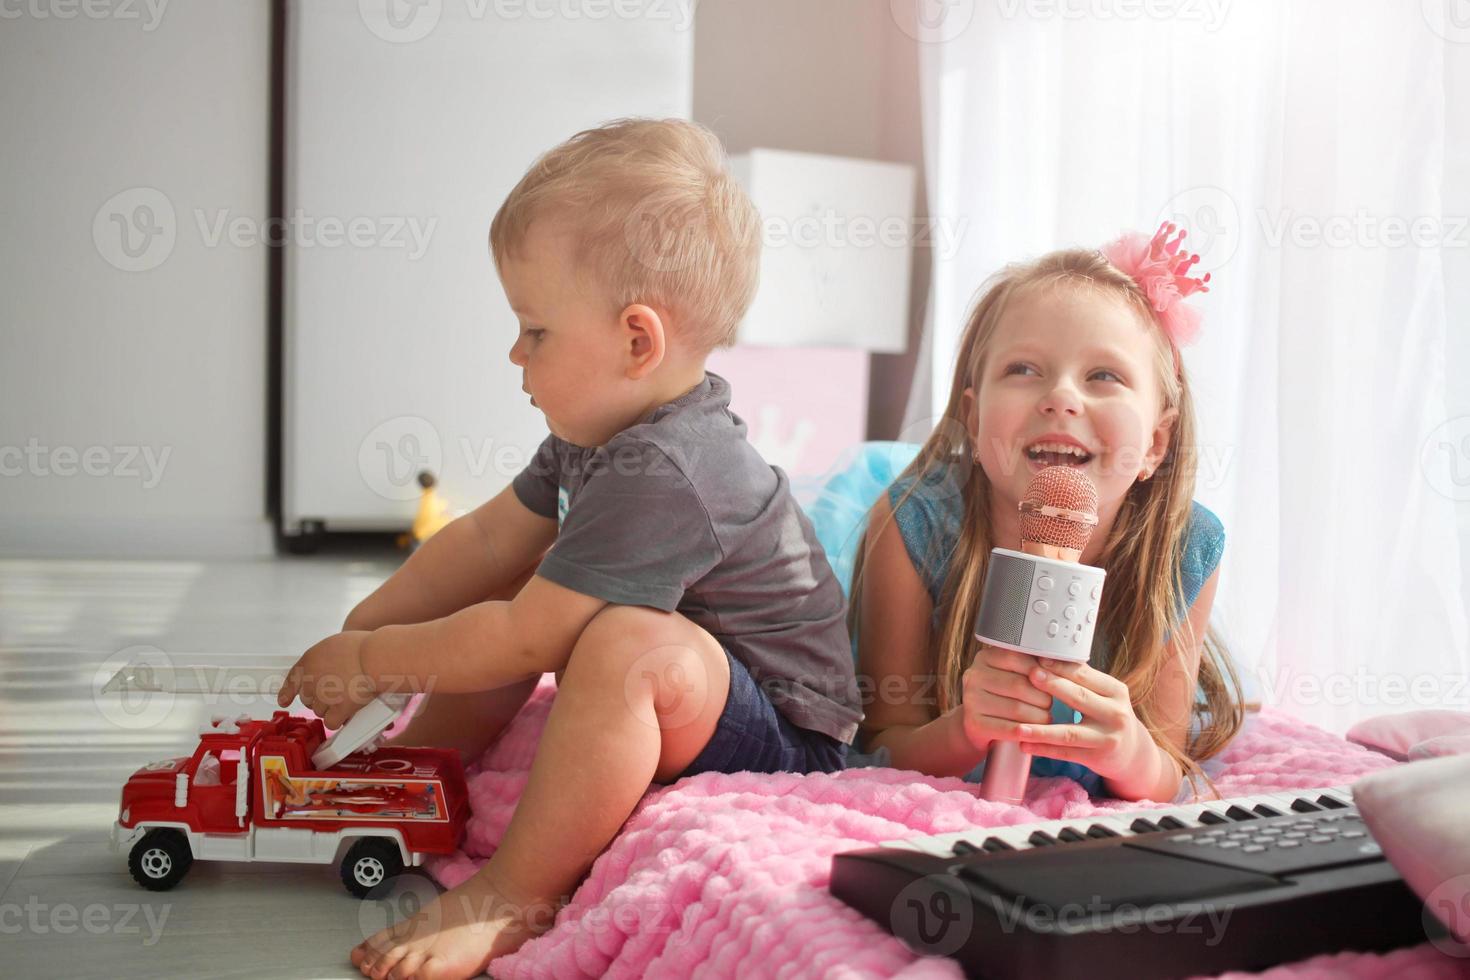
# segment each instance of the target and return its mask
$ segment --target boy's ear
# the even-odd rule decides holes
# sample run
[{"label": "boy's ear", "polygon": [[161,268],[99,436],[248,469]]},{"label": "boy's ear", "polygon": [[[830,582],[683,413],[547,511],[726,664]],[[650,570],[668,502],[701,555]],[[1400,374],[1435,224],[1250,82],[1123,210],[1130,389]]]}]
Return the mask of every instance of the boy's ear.
[{"label": "boy's ear", "polygon": [[619,326],[625,351],[629,354],[626,375],[630,379],[637,380],[646,377],[662,363],[666,353],[666,333],[665,324],[660,314],[651,307],[641,304],[631,304],[619,314]]}]

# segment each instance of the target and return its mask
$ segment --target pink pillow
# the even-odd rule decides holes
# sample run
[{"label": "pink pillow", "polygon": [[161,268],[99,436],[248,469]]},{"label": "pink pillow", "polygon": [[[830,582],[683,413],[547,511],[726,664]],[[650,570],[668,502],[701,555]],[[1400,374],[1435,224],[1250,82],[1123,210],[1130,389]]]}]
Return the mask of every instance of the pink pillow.
[{"label": "pink pillow", "polygon": [[1374,750],[1401,762],[1408,759],[1413,748],[1421,742],[1449,735],[1470,735],[1470,712],[1446,710],[1421,710],[1402,713],[1377,716],[1360,722],[1349,729],[1346,735],[1347,740]]},{"label": "pink pillow", "polygon": [[[1386,768],[1362,777],[1352,787],[1354,803],[1389,861],[1460,944],[1470,943],[1470,820],[1470,755],[1455,755]],[[1456,956],[1470,952],[1463,945],[1454,950]]]},{"label": "pink pillow", "polygon": [[1435,758],[1449,755],[1470,754],[1470,733],[1460,735],[1446,735],[1428,739],[1413,746],[1409,751],[1408,760],[1413,761],[1426,758]]}]

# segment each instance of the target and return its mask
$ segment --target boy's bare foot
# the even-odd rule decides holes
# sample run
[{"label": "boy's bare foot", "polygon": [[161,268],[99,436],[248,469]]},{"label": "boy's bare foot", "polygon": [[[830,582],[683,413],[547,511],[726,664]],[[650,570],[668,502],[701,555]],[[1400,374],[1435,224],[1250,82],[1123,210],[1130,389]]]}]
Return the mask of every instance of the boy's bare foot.
[{"label": "boy's bare foot", "polygon": [[351,950],[351,961],[364,975],[380,980],[384,978],[463,978],[483,974],[491,960],[517,950],[523,943],[550,928],[559,905],[555,901],[516,899],[508,888],[497,886],[484,868],[473,877],[445,893],[411,917],[378,932]]}]

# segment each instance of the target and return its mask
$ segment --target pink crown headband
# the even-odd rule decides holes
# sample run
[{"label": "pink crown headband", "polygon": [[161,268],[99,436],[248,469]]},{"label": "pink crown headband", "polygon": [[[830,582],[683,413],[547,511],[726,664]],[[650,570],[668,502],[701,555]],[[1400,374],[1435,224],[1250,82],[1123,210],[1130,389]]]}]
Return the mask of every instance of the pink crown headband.
[{"label": "pink crown headband", "polygon": [[[1176,373],[1181,371],[1180,347],[1192,344],[1198,337],[1202,314],[1198,309],[1183,301],[1193,293],[1208,291],[1209,273],[1200,278],[1188,276],[1188,271],[1200,258],[1198,254],[1180,250],[1180,246],[1187,233],[1170,222],[1163,222],[1150,240],[1141,232],[1126,233],[1102,249],[1102,254],[1115,266],[1135,280],[1147,298],[1173,347]],[[1177,237],[1169,238],[1177,230]]]}]

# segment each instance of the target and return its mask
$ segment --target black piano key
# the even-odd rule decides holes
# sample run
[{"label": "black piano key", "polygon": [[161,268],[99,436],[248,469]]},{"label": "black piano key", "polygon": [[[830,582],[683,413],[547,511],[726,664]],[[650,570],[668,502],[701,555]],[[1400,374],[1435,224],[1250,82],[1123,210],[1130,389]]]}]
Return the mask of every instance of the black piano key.
[{"label": "black piano key", "polygon": [[1043,831],[1037,830],[1028,837],[1028,841],[1035,846],[1047,846],[1054,845],[1058,843],[1057,839]]},{"label": "black piano key", "polygon": [[1318,812],[1324,808],[1304,798],[1296,798],[1291,805],[1291,809],[1296,812],[1302,813],[1309,812]]},{"label": "black piano key", "polygon": [[1237,805],[1232,805],[1226,809],[1226,816],[1238,821],[1253,820],[1258,818],[1258,815]]},{"label": "black piano key", "polygon": [[988,852],[1012,851],[1016,848],[1000,838],[992,836],[984,840],[981,845],[982,849]]},{"label": "black piano key", "polygon": [[1067,842],[1076,842],[1086,840],[1086,836],[1070,827],[1062,828],[1058,833],[1057,837],[1060,841]]},{"label": "black piano key", "polygon": [[1215,825],[1231,822],[1226,817],[1212,810],[1206,810],[1201,812],[1198,818],[1200,823],[1204,824]]},{"label": "black piano key", "polygon": [[1330,809],[1339,809],[1346,808],[1348,804],[1340,800],[1325,794],[1318,796],[1317,801],[1324,807]]},{"label": "black piano key", "polygon": [[1188,825],[1174,816],[1165,816],[1158,821],[1159,827],[1163,829],[1176,830],[1188,829]]},{"label": "black piano key", "polygon": [[1139,817],[1130,824],[1130,829],[1137,833],[1146,833],[1159,831],[1161,829],[1158,825],[1143,817]]},{"label": "black piano key", "polygon": [[1262,803],[1257,805],[1252,808],[1259,815],[1265,817],[1275,817],[1284,815],[1280,811],[1266,804]]},{"label": "black piano key", "polygon": [[959,856],[968,856],[974,854],[981,853],[980,849],[966,840],[957,840],[952,847],[952,852]]},{"label": "black piano key", "polygon": [[1117,832],[1107,827],[1100,824],[1095,824],[1088,828],[1087,833],[1088,837],[1098,839],[1116,837],[1120,836]]}]

